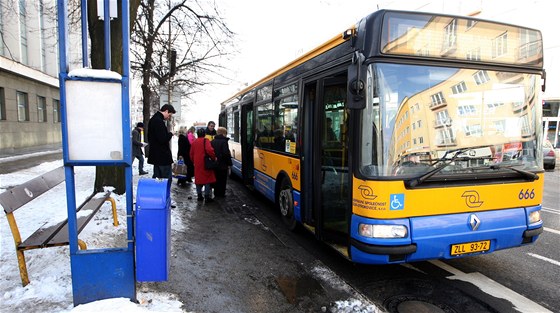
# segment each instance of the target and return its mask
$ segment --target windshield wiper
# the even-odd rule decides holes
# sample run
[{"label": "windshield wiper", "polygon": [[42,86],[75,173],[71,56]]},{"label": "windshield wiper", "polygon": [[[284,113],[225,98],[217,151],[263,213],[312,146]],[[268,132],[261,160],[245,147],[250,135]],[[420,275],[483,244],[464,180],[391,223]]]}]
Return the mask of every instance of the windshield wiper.
[{"label": "windshield wiper", "polygon": [[[460,154],[468,150],[471,150],[471,148],[460,148],[462,149],[449,150],[440,158],[435,162],[431,165],[439,164],[437,163],[444,161],[448,161],[441,164],[435,168],[419,176],[410,179],[405,181],[405,185],[408,187],[415,187],[421,184],[426,180],[435,174],[439,172],[452,163],[457,159]],[[447,156],[450,153],[455,153],[452,157],[448,159]]]},{"label": "windshield wiper", "polygon": [[534,180],[538,180],[539,176],[536,174],[532,172],[527,171],[518,169],[513,167],[514,166],[503,166],[500,164],[495,164],[487,166],[489,167],[487,168],[495,170],[505,169],[510,170],[516,172],[520,174],[525,178],[532,181]]}]

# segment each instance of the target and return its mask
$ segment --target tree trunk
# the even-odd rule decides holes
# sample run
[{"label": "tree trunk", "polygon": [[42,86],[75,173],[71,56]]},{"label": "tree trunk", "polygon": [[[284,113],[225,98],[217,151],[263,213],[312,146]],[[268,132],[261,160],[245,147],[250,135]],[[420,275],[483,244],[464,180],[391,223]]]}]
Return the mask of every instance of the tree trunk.
[{"label": "tree trunk", "polygon": [[[88,27],[91,44],[91,68],[96,69],[105,69],[104,43],[104,35],[103,20],[98,19],[96,0],[88,0]],[[105,186],[111,186],[115,188],[114,192],[118,194],[124,194],[126,190],[125,187],[125,181],[124,166],[98,166],[96,169],[96,177],[93,189],[97,192],[103,191]],[[122,15],[121,8],[122,0],[118,0],[118,17],[110,22],[111,34],[111,70],[122,74],[123,70],[122,57],[122,29],[121,25],[122,19]],[[130,7],[130,24],[132,27],[139,6],[140,0],[131,0],[129,5]],[[120,107],[114,109],[119,111]],[[106,113],[111,115],[111,112]]]}]

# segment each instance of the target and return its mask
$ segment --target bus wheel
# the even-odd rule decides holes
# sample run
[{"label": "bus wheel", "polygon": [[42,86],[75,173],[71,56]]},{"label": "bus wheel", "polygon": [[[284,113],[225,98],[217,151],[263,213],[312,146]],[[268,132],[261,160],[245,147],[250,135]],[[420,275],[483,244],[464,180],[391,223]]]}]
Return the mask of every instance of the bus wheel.
[{"label": "bus wheel", "polygon": [[292,188],[290,182],[288,178],[283,178],[281,182],[280,189],[278,196],[277,202],[283,221],[288,229],[292,231],[296,229],[297,223],[294,213],[294,208]]}]

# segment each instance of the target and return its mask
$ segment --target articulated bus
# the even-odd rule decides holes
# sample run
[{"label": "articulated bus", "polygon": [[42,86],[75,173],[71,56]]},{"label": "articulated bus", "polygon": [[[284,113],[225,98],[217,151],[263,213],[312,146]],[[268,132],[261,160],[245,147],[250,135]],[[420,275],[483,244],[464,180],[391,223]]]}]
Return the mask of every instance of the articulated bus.
[{"label": "articulated bus", "polygon": [[541,96],[545,83],[542,39],[539,30],[467,17],[413,12],[380,10],[365,17],[354,26],[231,97],[222,103],[219,124],[227,127],[234,166],[232,173],[274,202],[288,228],[305,228],[353,262],[371,264],[399,263],[433,259],[450,259],[481,254],[534,243],[544,229],[540,214],[543,192]]}]

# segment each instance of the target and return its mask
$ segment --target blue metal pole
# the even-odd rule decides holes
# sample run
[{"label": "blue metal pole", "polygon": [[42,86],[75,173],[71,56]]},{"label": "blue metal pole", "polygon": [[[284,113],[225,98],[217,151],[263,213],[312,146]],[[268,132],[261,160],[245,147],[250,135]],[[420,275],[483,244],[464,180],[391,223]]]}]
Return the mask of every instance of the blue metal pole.
[{"label": "blue metal pole", "polygon": [[66,0],[58,0],[57,6],[58,22],[59,47],[59,73],[67,73],[68,69],[68,62],[66,56],[68,55],[67,40],[68,42],[67,30],[68,28],[66,12],[67,12],[67,4]]},{"label": "blue metal pole", "polygon": [[87,0],[82,0],[81,3],[81,14],[83,18],[81,19],[82,39],[82,51],[83,67],[85,68],[89,67],[88,43],[87,38],[88,38],[87,19],[88,15],[87,4]]},{"label": "blue metal pole", "polygon": [[132,159],[130,134],[129,130],[130,120],[130,114],[129,83],[130,75],[129,42],[130,35],[129,10],[129,1],[123,0],[121,9],[122,15],[122,47],[123,45],[122,58],[123,62],[122,67],[122,95],[123,131],[124,155],[127,165],[125,168],[126,193],[127,213],[127,231],[128,249],[134,252],[134,229],[133,206],[132,208],[133,198]]},{"label": "blue metal pole", "polygon": [[104,0],[104,39],[105,53],[104,51],[105,57],[105,69],[110,71],[111,67],[111,46],[110,39],[111,41],[110,19],[110,5],[109,0]]},{"label": "blue metal pole", "polygon": [[[67,32],[68,28],[68,21],[66,13],[67,11],[67,0],[58,0],[57,3],[58,25],[59,49],[59,81],[60,93],[61,127],[63,147],[67,147],[67,143],[68,133],[66,119],[66,103],[65,82],[67,78],[68,68],[69,70],[67,55],[69,55],[67,41],[68,43],[68,36]],[[65,164],[68,160],[68,149],[63,149],[63,157]]]}]

